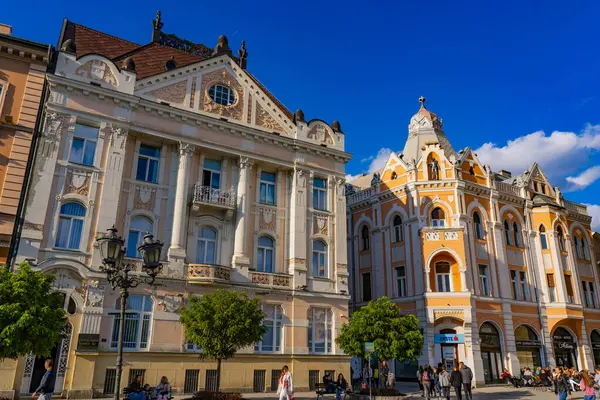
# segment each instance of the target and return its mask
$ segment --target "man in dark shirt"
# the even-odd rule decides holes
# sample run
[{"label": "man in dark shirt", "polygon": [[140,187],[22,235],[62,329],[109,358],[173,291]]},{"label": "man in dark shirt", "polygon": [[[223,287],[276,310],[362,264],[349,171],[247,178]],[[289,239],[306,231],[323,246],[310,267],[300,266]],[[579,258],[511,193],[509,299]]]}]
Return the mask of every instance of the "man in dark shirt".
[{"label": "man in dark shirt", "polygon": [[46,372],[43,376],[39,386],[32,395],[32,398],[39,396],[38,400],[50,400],[53,392],[54,392],[55,376],[53,368],[53,360],[47,359],[45,362],[45,366]]},{"label": "man in dark shirt", "polygon": [[460,371],[462,378],[462,382],[465,393],[465,396],[466,400],[472,400],[472,395],[471,388],[473,376],[472,370],[462,362],[460,362]]},{"label": "man in dark shirt", "polygon": [[462,400],[462,376],[458,365],[456,365],[451,375],[450,381],[455,390],[457,400]]}]

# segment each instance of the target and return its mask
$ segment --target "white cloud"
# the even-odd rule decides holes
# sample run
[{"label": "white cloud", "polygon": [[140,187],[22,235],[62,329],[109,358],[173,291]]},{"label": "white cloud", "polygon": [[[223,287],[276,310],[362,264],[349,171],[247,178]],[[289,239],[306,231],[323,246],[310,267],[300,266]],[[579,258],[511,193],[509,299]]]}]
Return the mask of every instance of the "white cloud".
[{"label": "white cloud", "polygon": [[600,165],[597,165],[586,170],[582,172],[576,176],[570,176],[566,177],[566,181],[570,183],[573,186],[568,190],[576,190],[583,189],[590,185],[600,178]]},{"label": "white cloud", "polygon": [[[387,161],[389,157],[392,152],[392,150],[388,148],[380,148],[376,155],[367,157],[360,160],[361,163],[365,163],[369,162],[368,168],[364,173],[370,174],[384,168]],[[361,175],[357,175],[347,174],[345,178],[348,183]]]},{"label": "white cloud", "polygon": [[495,170],[503,169],[511,171],[515,175],[520,174],[531,166],[534,162],[538,162],[544,172],[551,180],[555,180],[554,184],[561,184],[566,177],[577,173],[583,162],[590,157],[593,150],[600,150],[600,125],[592,125],[588,124],[581,133],[553,131],[548,137],[542,130],[508,141],[504,146],[499,146],[491,142],[486,143],[474,151],[482,162],[489,165]]},{"label": "white cloud", "polygon": [[595,232],[600,232],[600,205],[585,204],[587,207],[588,216],[589,214],[592,218],[591,226],[592,230],[597,231]]}]

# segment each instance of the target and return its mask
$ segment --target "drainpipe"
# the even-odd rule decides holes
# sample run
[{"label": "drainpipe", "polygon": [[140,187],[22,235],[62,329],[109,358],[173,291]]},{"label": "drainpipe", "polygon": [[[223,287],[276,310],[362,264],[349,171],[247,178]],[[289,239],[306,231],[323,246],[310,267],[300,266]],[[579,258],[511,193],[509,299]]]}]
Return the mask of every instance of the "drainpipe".
[{"label": "drainpipe", "polygon": [[[540,333],[544,356],[544,360],[547,365],[548,359],[547,355],[548,351],[546,344],[545,336],[543,332],[542,308],[539,294],[537,289],[539,289],[537,279],[537,275],[536,270],[531,274],[533,278],[536,291],[536,300],[538,311],[539,318],[540,322]],[[531,229],[531,224],[529,215],[527,211],[527,201],[525,201],[523,208],[526,226],[526,230],[528,233]],[[531,245],[529,242],[529,235],[527,235],[527,239],[528,243],[527,248],[527,252],[528,260],[530,260],[533,268],[533,261]]]},{"label": "drainpipe", "polygon": [[[20,241],[24,219],[25,207],[31,181],[31,173],[37,152],[37,148],[39,144],[40,130],[41,132],[45,105],[49,90],[47,81],[45,78],[38,108],[36,124],[33,131],[30,149],[24,175],[24,179],[20,195],[14,222],[12,235],[6,262],[5,268],[10,271],[14,270],[13,260],[16,255]],[[53,49],[51,44],[48,49],[48,62],[47,73],[52,63]]]}]

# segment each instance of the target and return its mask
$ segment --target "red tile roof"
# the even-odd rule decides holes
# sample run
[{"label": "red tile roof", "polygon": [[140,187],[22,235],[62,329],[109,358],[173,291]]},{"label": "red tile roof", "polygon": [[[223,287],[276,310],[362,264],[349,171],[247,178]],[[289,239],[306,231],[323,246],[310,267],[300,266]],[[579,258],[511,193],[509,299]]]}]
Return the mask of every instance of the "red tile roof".
[{"label": "red tile roof", "polygon": [[161,73],[165,71],[165,64],[172,56],[178,68],[204,60],[206,58],[196,55],[189,54],[171,47],[166,46],[155,43],[150,43],[144,46],[141,46],[136,49],[112,59],[119,66],[121,61],[130,56],[134,59],[136,66],[136,71],[137,79],[141,79]]},{"label": "red tile roof", "polygon": [[[165,72],[165,64],[172,56],[175,60],[177,67],[181,67],[208,59],[198,55],[189,54],[183,51],[167,46],[152,42],[145,45],[141,45],[71,22],[67,21],[63,38],[63,42],[67,39],[73,39],[76,46],[77,57],[89,54],[99,54],[111,59],[120,67],[121,61],[130,56],[135,60],[137,79],[141,79]],[[255,77],[246,70],[249,76],[269,98],[289,119],[293,121],[293,113],[289,110]]]}]

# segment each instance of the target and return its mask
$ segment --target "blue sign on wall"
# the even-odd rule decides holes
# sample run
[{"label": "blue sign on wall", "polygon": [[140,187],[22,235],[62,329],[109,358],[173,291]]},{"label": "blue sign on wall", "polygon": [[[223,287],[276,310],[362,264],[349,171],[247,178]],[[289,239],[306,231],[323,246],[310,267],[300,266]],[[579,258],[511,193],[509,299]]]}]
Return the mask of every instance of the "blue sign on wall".
[{"label": "blue sign on wall", "polygon": [[434,343],[447,344],[465,343],[464,342],[464,334],[435,334],[434,337]]}]

